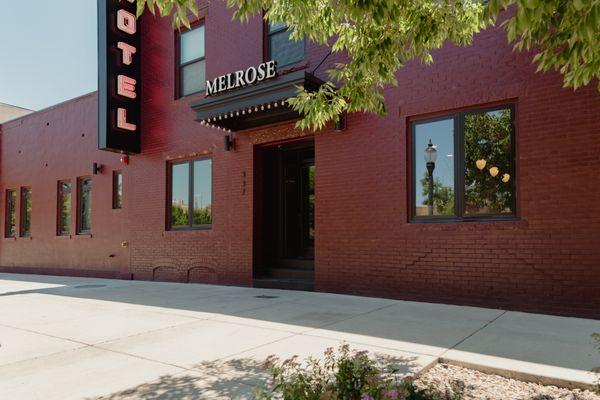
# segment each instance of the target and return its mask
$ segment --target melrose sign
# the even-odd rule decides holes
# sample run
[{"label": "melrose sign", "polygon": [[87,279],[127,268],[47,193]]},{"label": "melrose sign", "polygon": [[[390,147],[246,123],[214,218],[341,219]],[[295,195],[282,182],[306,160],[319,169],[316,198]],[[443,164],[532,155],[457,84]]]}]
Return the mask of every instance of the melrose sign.
[{"label": "melrose sign", "polygon": [[208,80],[206,82],[206,96],[210,96],[238,88],[255,84],[265,80],[275,78],[277,73],[276,62],[273,60],[259,64],[258,67],[250,67],[245,70],[240,70],[216,77],[212,81]]},{"label": "melrose sign", "polygon": [[98,147],[103,150],[131,153],[139,153],[141,149],[140,130],[140,92],[139,88],[140,74],[140,42],[138,22],[136,16],[136,0],[98,0],[98,48],[99,72],[98,88],[99,104]]}]

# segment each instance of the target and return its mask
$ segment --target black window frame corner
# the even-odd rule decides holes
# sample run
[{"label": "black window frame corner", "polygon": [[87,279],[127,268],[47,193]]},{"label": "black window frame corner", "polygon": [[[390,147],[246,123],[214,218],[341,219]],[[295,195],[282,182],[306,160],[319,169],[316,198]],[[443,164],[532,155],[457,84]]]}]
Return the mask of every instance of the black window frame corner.
[{"label": "black window frame corner", "polygon": [[[512,221],[520,219],[517,201],[518,197],[516,179],[517,175],[516,132],[516,117],[517,101],[506,101],[492,105],[471,107],[443,114],[429,118],[408,119],[410,147],[409,164],[411,176],[409,182],[409,223],[471,222]],[[509,108],[511,115],[511,135],[512,171],[511,187],[512,195],[511,205],[512,213],[466,215],[465,188],[464,174],[465,170],[464,137],[464,120],[466,115],[497,111]],[[416,180],[416,159],[417,155],[416,142],[416,132],[415,127],[419,124],[439,121],[445,119],[453,119],[454,123],[454,215],[426,216],[417,216],[415,194],[417,189]]]},{"label": "black window frame corner", "polygon": [[[86,229],[82,229],[82,224],[83,220],[82,215],[82,187],[83,182],[89,180],[92,184],[92,197],[93,195],[93,181],[92,177],[88,175],[89,176],[82,176],[77,178],[77,202],[76,209],[77,213],[76,218],[76,235],[86,236],[91,234],[92,229]],[[92,209],[90,209],[90,221],[91,219],[91,213]]]},{"label": "black window frame corner", "polygon": [[[112,210],[121,210],[123,207],[123,170],[113,170],[112,175]],[[121,178],[121,199],[119,203],[118,199],[119,193],[119,188],[118,179],[119,175]]]},{"label": "black window frame corner", "polygon": [[[183,160],[167,161],[167,175],[166,208],[166,231],[182,231],[205,230],[211,230],[214,223],[212,209],[212,200],[214,196],[214,176],[213,159],[212,155],[206,155],[208,156],[189,158]],[[203,160],[211,160],[211,184],[210,188],[211,194],[211,224],[194,225],[193,220],[193,216],[194,208],[193,204],[194,188],[194,162]],[[172,224],[172,201],[173,167],[176,165],[181,165],[186,163],[188,166],[188,207],[190,211],[188,217],[188,224],[184,226],[180,226],[174,227]]]},{"label": "black window frame corner", "polygon": [[[205,75],[206,78],[206,44],[207,42],[206,37],[207,33],[206,28],[205,18],[203,17],[190,23],[190,28],[183,30],[181,27],[175,30],[174,38],[175,42],[174,75],[175,75],[174,96],[175,100],[183,99],[203,92],[206,88],[206,80],[202,83],[202,87],[197,91],[185,94],[183,93],[182,76],[184,67],[199,62],[204,61]],[[192,31],[201,27],[204,26],[204,41],[205,49],[204,56],[194,59],[182,64],[181,61],[181,38],[184,33]]]}]

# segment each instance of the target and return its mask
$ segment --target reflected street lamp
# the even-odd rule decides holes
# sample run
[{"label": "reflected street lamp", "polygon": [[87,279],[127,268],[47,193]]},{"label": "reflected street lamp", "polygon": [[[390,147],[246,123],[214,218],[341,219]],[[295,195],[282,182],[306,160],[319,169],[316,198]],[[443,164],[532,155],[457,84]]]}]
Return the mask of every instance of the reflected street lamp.
[{"label": "reflected street lamp", "polygon": [[424,158],[426,162],[426,167],[429,174],[429,185],[428,214],[433,216],[434,187],[434,183],[433,174],[435,167],[435,163],[437,159],[437,146],[433,146],[431,139],[430,139],[427,147],[424,152]]}]

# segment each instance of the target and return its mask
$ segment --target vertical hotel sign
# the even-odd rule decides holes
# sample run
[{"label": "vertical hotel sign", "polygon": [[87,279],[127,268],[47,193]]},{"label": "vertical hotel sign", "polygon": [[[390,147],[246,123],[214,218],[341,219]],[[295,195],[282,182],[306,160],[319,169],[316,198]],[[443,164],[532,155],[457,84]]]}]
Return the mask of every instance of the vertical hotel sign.
[{"label": "vertical hotel sign", "polygon": [[141,149],[140,128],[140,38],[138,22],[136,18],[136,0],[98,0],[98,58],[99,62],[98,69],[99,78],[98,82],[99,100],[98,147],[103,150],[131,153],[139,153]]}]

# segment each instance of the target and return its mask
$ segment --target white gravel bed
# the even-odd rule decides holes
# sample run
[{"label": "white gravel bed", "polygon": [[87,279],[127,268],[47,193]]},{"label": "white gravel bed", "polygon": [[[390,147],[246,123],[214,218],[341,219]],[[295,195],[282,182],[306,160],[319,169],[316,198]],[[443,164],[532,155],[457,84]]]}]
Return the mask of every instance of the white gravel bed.
[{"label": "white gravel bed", "polygon": [[[414,382],[420,388],[429,388],[441,394],[451,394],[459,392],[461,400],[595,400],[600,400],[600,395],[587,390],[569,389],[524,382],[495,375],[491,375],[474,370],[447,364],[437,364]],[[453,397],[443,395],[439,397],[453,399]]]}]

